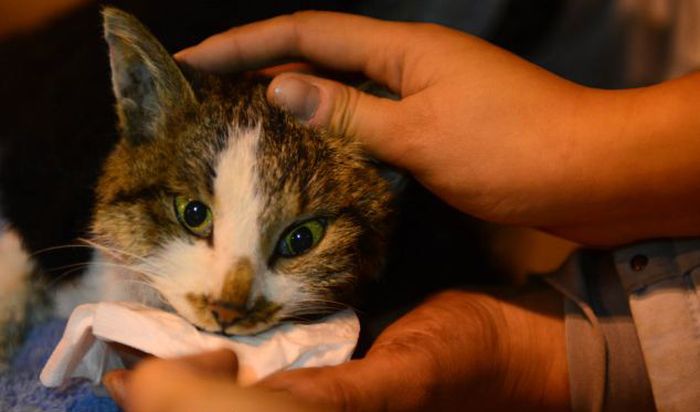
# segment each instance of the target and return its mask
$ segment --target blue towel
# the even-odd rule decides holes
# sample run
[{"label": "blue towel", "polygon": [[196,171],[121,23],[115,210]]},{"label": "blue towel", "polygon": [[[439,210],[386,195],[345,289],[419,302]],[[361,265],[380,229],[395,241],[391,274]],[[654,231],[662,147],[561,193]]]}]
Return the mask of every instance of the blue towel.
[{"label": "blue towel", "polygon": [[57,412],[61,411],[80,412],[116,412],[120,410],[109,397],[96,394],[94,388],[91,383],[85,380],[74,380],[66,386],[59,389],[43,387],[39,381],[39,374],[49,356],[61,337],[66,324],[65,320],[51,320],[33,329],[21,349],[14,357],[9,368],[0,373],[0,412]]}]

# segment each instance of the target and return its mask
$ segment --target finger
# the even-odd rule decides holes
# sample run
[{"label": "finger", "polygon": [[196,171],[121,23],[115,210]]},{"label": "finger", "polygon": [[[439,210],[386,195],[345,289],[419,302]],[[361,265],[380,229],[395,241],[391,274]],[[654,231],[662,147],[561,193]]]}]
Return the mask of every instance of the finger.
[{"label": "finger", "polygon": [[273,77],[283,73],[290,72],[298,73],[313,74],[315,71],[312,65],[307,63],[295,62],[293,63],[288,63],[270,67],[262,68],[264,69],[257,70],[257,73],[263,76],[269,77]]},{"label": "finger", "polygon": [[353,410],[372,411],[385,410],[387,400],[391,399],[392,410],[408,410],[415,409],[416,405],[425,405],[429,393],[425,390],[428,386],[421,372],[421,363],[412,364],[400,362],[388,357],[370,357],[360,360],[355,360],[335,367],[305,368],[275,374],[261,381],[257,385],[268,389],[287,392],[300,399],[317,404],[341,410]]},{"label": "finger", "polygon": [[285,62],[291,59],[303,59],[334,70],[363,72],[367,76],[388,86],[394,91],[398,91],[401,84],[401,75],[404,64],[404,52],[408,46],[405,38],[406,24],[385,22],[365,17],[327,12],[301,12],[234,28],[206,39],[200,44],[177,53],[176,58],[198,69],[217,72],[227,72],[253,69]]},{"label": "finger", "polygon": [[279,373],[271,376],[258,383],[257,386],[273,390],[287,392],[296,397],[315,404],[336,407],[340,410],[363,410],[370,411],[377,410],[377,404],[372,388],[377,386],[372,373],[360,380],[362,368],[356,366],[356,360],[349,363],[335,367],[313,368],[305,368]]},{"label": "finger", "polygon": [[102,382],[109,394],[116,403],[123,407],[133,395],[129,388],[134,374],[141,381],[146,380],[151,385],[155,384],[164,389],[170,383],[162,378],[171,375],[180,375],[185,371],[212,378],[224,378],[234,382],[238,369],[238,364],[236,355],[232,351],[225,349],[213,351],[169,360],[152,358],[141,363],[134,372],[121,369],[110,371],[103,376]]},{"label": "finger", "polygon": [[233,351],[226,349],[221,349],[213,351],[183,357],[172,360],[179,363],[184,366],[195,370],[199,373],[209,374],[209,375],[225,377],[236,377],[238,372],[238,362],[237,357]]},{"label": "finger", "polygon": [[402,108],[400,102],[367,94],[349,86],[333,81],[313,76],[296,73],[285,73],[276,77],[268,87],[267,96],[269,100],[308,124],[325,128],[332,133],[347,136],[358,140],[364,145],[366,150],[377,158],[399,166],[403,162],[402,148],[406,141],[397,139],[386,139],[387,136],[404,136],[401,132],[411,122],[406,119],[408,112]]},{"label": "finger", "polygon": [[127,395],[127,383],[131,372],[124,369],[119,369],[108,372],[102,377],[102,383],[110,396],[120,407],[123,407],[125,403]]},{"label": "finger", "polygon": [[319,409],[313,405],[291,397],[289,394],[275,393],[258,389],[242,388],[229,379],[200,373],[196,370],[187,368],[169,369],[174,361],[151,362],[148,367],[139,369],[133,372],[121,371],[113,371],[105,375],[103,380],[112,398],[127,412],[183,412],[198,411],[221,412],[228,411],[249,412],[258,411],[281,412],[310,412],[329,411],[329,409]]},{"label": "finger", "polygon": [[150,359],[141,363],[131,372],[127,375],[111,375],[107,378],[120,404],[129,412],[139,412],[143,411],[156,412],[164,411],[197,410],[191,406],[209,399],[218,402],[222,400],[205,393],[204,389],[212,382],[225,387],[236,387],[235,380],[237,369],[237,360],[235,354],[229,350],[220,350],[173,359]]}]

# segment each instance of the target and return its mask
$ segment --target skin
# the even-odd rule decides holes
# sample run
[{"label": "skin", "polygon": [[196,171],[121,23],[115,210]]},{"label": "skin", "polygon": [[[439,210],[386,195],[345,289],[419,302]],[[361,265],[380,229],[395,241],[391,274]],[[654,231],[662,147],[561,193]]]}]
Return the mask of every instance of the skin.
[{"label": "skin", "polygon": [[235,384],[235,378],[237,371],[237,361],[234,353],[227,350],[219,350],[214,352],[167,361],[155,359],[151,359],[141,362],[135,372],[117,371],[105,376],[104,383],[112,396],[126,411],[189,411],[204,410],[213,411],[286,410],[292,412],[305,412],[320,411],[315,406],[299,401],[284,393],[270,393],[257,389],[244,389]]},{"label": "skin", "polygon": [[19,33],[28,32],[37,28],[49,21],[58,17],[74,9],[91,2],[90,0],[0,0],[0,40],[4,38],[9,38]]},{"label": "skin", "polygon": [[[302,60],[327,70],[359,72],[401,95],[400,102],[377,98],[328,79],[273,68],[265,71],[276,76],[268,89],[268,99],[315,126],[356,138],[376,157],[408,171],[433,192],[462,211],[491,221],[540,228],[584,244],[614,246],[652,237],[700,235],[700,116],[696,116],[700,101],[698,73],[650,87],[617,91],[596,90],[573,84],[477,38],[434,25],[394,23],[331,13],[305,12],[230,29],[178,54],[176,58],[200,69],[221,72],[258,69]],[[282,389],[300,399],[331,410],[396,411],[490,409],[568,409],[568,390],[561,299],[552,292],[531,292],[511,297],[452,291],[433,297],[387,329],[365,358],[335,367],[287,372],[269,378],[255,388],[238,388],[233,378],[210,374],[203,368],[168,370],[183,361],[150,361],[109,384],[130,411],[177,410],[177,400],[190,399],[200,409],[223,410],[256,397],[278,396],[260,390]],[[269,405],[269,410],[289,410],[290,405]],[[147,391],[153,404],[140,401]],[[178,386],[181,377],[189,386]]]}]

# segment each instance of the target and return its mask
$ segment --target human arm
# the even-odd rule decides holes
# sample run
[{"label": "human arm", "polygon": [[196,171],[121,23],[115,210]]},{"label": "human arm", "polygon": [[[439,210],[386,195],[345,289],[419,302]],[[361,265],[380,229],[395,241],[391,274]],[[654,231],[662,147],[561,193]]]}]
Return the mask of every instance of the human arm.
[{"label": "human arm", "polygon": [[[244,405],[265,401],[269,407],[250,410],[291,410],[287,403],[303,408],[327,410],[395,411],[504,409],[517,406],[519,410],[563,410],[568,404],[568,386],[561,298],[550,289],[538,289],[515,296],[497,297],[482,293],[459,291],[444,292],[431,298],[403,317],[382,333],[365,358],[334,367],[301,369],[274,375],[252,388],[240,388],[235,383],[232,360],[194,361],[198,366],[183,365],[181,361],[148,361],[128,375],[126,381],[116,383],[121,401],[129,412],[193,410],[222,411],[235,404],[244,412]],[[317,405],[295,404],[301,400]],[[114,394],[115,382],[108,382]]]},{"label": "human arm", "polygon": [[[700,92],[700,73],[648,88],[614,91],[591,89],[567,81],[475,37],[433,25],[382,22],[367,18],[329,13],[305,12],[239,27],[213,37],[177,55],[181,61],[205,70],[224,71],[251,69],[292,60],[304,60],[327,69],[360,72],[402,96],[399,102],[373,97],[330,80],[292,73],[278,75],[268,88],[268,99],[307,117],[308,123],[356,137],[377,157],[412,173],[419,181],[449,203],[463,211],[495,222],[537,227],[582,243],[611,246],[651,237],[700,235],[700,148]],[[302,97],[315,95],[318,104],[315,110]]]}]

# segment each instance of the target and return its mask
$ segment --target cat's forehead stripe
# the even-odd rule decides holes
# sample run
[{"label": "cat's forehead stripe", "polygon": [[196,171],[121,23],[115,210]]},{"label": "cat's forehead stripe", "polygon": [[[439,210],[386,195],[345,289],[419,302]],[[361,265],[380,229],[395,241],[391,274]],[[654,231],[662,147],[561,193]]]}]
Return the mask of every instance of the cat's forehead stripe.
[{"label": "cat's forehead stripe", "polygon": [[217,260],[221,259],[221,271],[229,267],[235,259],[245,258],[249,259],[257,257],[260,229],[258,222],[262,201],[258,188],[259,184],[256,171],[257,149],[259,140],[260,128],[240,129],[233,127],[229,130],[229,143],[219,155],[214,182],[214,202],[213,207],[215,215],[214,240],[214,249],[217,256]]}]

